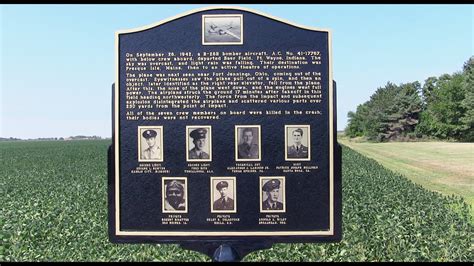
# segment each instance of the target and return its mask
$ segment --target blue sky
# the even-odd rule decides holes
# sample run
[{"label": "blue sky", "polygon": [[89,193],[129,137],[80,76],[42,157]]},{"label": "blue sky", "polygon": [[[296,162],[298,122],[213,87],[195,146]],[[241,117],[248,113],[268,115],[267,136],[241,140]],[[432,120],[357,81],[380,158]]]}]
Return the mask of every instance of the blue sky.
[{"label": "blue sky", "polygon": [[[104,137],[111,137],[111,85],[114,81],[114,31],[144,26],[193,9],[212,5],[123,5],[0,5],[0,104],[0,137],[36,138],[41,137],[65,137],[73,135],[98,135]],[[237,5],[249,8],[302,25],[331,29],[333,33],[333,73],[338,85],[338,130],[344,129],[347,123],[347,112],[368,100],[375,90],[390,81],[396,84],[415,81],[423,82],[426,78],[461,70],[463,64],[473,53],[473,5]]]}]

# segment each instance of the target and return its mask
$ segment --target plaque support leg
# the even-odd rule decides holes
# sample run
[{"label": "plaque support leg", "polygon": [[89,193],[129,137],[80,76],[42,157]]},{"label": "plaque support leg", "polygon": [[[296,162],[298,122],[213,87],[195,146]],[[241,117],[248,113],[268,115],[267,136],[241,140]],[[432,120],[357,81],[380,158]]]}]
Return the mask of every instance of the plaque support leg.
[{"label": "plaque support leg", "polygon": [[214,262],[236,262],[241,260],[241,259],[236,251],[230,246],[226,244],[221,244],[215,251],[213,255],[212,260]]},{"label": "plaque support leg", "polygon": [[244,257],[250,253],[255,251],[264,249],[268,249],[272,247],[272,242],[255,242],[249,241],[247,242],[237,241],[235,242],[206,242],[186,243],[180,244],[181,248],[185,249],[199,252],[204,254],[211,258],[213,262],[240,262]]}]

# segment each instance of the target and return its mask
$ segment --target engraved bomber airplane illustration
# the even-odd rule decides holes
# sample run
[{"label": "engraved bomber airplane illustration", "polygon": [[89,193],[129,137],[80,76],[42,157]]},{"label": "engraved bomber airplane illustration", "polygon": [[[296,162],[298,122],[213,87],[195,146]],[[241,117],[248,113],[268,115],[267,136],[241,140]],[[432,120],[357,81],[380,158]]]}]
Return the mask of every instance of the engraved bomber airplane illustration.
[{"label": "engraved bomber airplane illustration", "polygon": [[232,21],[229,25],[220,27],[212,23],[210,25],[210,29],[208,29],[208,33],[212,34],[227,35],[225,34],[230,35],[240,40],[240,37],[233,33],[229,31],[230,29],[234,28],[232,25]]}]

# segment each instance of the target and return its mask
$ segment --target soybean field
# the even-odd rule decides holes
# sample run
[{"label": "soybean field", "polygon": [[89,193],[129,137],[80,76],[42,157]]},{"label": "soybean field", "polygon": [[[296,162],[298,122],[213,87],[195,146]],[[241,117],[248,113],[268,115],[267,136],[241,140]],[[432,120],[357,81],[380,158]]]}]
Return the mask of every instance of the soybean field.
[{"label": "soybean field", "polygon": [[[196,252],[182,250],[178,245],[152,244],[113,244],[109,242],[107,232],[107,150],[110,140],[90,141],[16,141],[0,143],[0,261],[211,261],[207,257]],[[343,145],[343,240],[339,243],[291,244],[276,244],[270,249],[255,252],[245,257],[244,261],[460,261],[474,261],[472,242],[473,227],[469,205],[459,196],[447,196],[427,190],[399,174],[386,169],[374,161]]]}]

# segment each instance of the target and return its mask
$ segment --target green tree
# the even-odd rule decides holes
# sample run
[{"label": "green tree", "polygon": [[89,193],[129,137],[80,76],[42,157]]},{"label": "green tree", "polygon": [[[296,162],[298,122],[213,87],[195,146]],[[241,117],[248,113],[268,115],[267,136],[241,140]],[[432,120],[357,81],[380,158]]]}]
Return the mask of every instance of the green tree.
[{"label": "green tree", "polygon": [[456,73],[452,75],[445,74],[439,77],[436,88],[432,90],[430,95],[431,101],[427,103],[426,109],[422,117],[422,126],[424,133],[441,139],[461,139],[464,133],[465,128],[461,120],[465,113],[465,108],[460,104],[464,99],[466,94],[465,89],[462,85],[463,83],[464,77],[462,73]]},{"label": "green tree", "polygon": [[461,140],[472,142],[474,141],[474,55],[465,63],[463,69],[463,73],[464,79],[461,85],[465,93],[465,98],[461,101],[461,105],[464,110],[464,115],[460,118],[460,122],[463,124],[462,129],[462,133]]},{"label": "green tree", "polygon": [[386,131],[381,133],[381,140],[393,140],[406,136],[415,131],[415,128],[419,121],[419,114],[422,109],[422,103],[420,95],[421,89],[421,84],[417,81],[411,83],[401,84],[399,87],[398,92],[388,106],[387,113],[388,114],[386,123],[388,127]]},{"label": "green tree", "polygon": [[474,57],[470,57],[463,67],[463,71],[452,74],[444,74],[438,77],[430,77],[426,79],[422,88],[419,82],[405,83],[398,86],[390,82],[384,86],[377,89],[367,102],[358,106],[356,112],[348,112],[349,122],[345,132],[351,137],[364,136],[369,140],[380,141],[392,140],[408,136],[430,136],[441,139],[452,139],[464,141],[474,141]]},{"label": "green tree", "polygon": [[365,135],[369,140],[380,141],[384,141],[384,134],[386,133],[390,126],[388,122],[390,114],[390,105],[395,97],[399,92],[400,88],[391,82],[387,82],[387,84],[383,87],[378,88],[372,96],[367,104],[368,109],[367,111],[366,118],[367,120],[365,125],[366,129]]},{"label": "green tree", "polygon": [[346,135],[350,137],[360,137],[366,135],[367,129],[367,125],[369,122],[367,118],[368,116],[368,110],[367,103],[363,103],[365,104],[358,105],[356,112],[349,111],[348,116],[348,125],[345,130]]},{"label": "green tree", "polygon": [[436,91],[438,78],[436,77],[430,77],[426,79],[424,84],[422,88],[422,98],[424,105],[428,105],[429,104],[435,100],[433,94],[433,92],[435,89]]},{"label": "green tree", "polygon": [[348,125],[345,130],[345,134],[351,138],[361,136],[363,135],[363,132],[361,126],[361,122],[358,118],[358,117],[357,113],[350,111],[349,111],[347,115],[348,117]]}]

